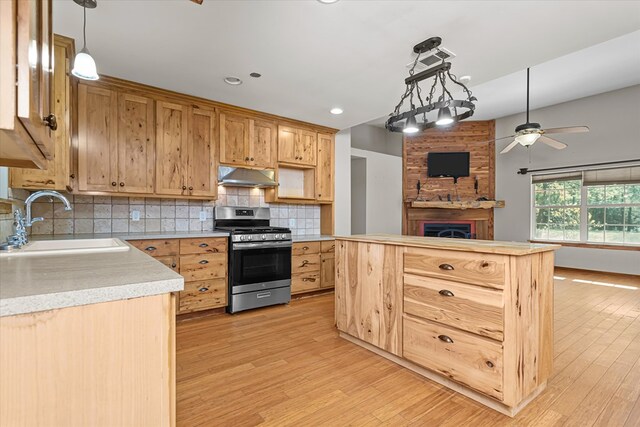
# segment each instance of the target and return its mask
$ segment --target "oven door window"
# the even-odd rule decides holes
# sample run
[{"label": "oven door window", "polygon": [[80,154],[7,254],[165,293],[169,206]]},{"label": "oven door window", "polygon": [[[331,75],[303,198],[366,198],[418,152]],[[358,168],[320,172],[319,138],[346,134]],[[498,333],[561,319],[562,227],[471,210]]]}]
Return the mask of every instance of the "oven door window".
[{"label": "oven door window", "polygon": [[233,259],[231,264],[233,269],[232,276],[233,285],[242,285],[291,279],[291,247],[284,248],[267,248],[235,250],[232,253]]}]

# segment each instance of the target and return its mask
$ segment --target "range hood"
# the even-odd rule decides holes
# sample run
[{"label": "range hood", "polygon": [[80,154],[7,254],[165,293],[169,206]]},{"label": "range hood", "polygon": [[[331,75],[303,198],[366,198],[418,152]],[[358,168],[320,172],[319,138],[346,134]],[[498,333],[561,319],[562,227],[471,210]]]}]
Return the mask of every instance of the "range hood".
[{"label": "range hood", "polygon": [[275,180],[275,170],[259,170],[237,167],[219,166],[218,171],[218,184],[224,186],[249,187],[265,188],[278,186],[278,184]]}]

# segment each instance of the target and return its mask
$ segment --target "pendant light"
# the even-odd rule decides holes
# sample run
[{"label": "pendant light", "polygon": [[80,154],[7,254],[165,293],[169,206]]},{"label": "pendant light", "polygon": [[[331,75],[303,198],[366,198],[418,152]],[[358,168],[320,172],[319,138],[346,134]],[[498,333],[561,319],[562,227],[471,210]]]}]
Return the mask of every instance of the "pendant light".
[{"label": "pendant light", "polygon": [[415,117],[416,116],[410,116],[407,120],[403,129],[403,132],[407,134],[411,134],[416,133],[419,131]]},{"label": "pendant light", "polygon": [[78,78],[86,80],[98,80],[99,76],[97,72],[95,61],[91,56],[86,46],[86,7],[93,8],[97,6],[96,0],[74,0],[75,2],[83,7],[83,47],[81,51],[76,54],[73,67],[71,73]]},{"label": "pendant light", "polygon": [[454,122],[454,120],[452,117],[450,109],[448,107],[444,107],[439,109],[436,122],[435,124],[439,126],[446,126]]}]

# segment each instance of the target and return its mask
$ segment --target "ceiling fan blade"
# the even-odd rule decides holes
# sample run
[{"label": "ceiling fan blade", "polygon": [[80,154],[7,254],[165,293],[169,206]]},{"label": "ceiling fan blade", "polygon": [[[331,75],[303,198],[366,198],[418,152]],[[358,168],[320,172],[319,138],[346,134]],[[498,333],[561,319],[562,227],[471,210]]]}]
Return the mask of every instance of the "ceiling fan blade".
[{"label": "ceiling fan blade", "polygon": [[544,132],[546,134],[570,133],[575,133],[588,132],[590,129],[586,126],[575,126],[573,127],[565,127],[555,128],[545,129]]},{"label": "ceiling fan blade", "polygon": [[537,139],[540,141],[556,149],[563,149],[567,147],[567,144],[558,141],[548,137],[544,135],[542,135]]},{"label": "ceiling fan blade", "polygon": [[500,154],[504,154],[508,152],[512,149],[517,145],[518,145],[518,141],[514,140],[501,151]]}]

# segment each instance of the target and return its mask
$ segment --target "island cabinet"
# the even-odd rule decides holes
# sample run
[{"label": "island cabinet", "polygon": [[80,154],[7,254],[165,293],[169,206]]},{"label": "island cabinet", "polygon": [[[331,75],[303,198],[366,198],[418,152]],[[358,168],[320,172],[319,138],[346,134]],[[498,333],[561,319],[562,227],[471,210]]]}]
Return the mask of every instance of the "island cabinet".
[{"label": "island cabinet", "polygon": [[177,313],[181,314],[216,308],[227,307],[227,237],[204,237],[202,238],[168,239],[134,240],[129,241],[133,246],[153,257],[184,277],[184,290],[176,294]]},{"label": "island cabinet", "polygon": [[52,1],[5,0],[0,2],[0,92],[0,165],[5,166],[42,169],[46,167],[46,160],[52,159],[54,154],[54,134],[57,128],[57,120],[52,99],[54,61],[52,23]]},{"label": "island cabinet", "polygon": [[292,268],[291,291],[292,295],[301,294],[320,290],[333,288],[335,283],[334,265],[335,255],[335,240],[297,242],[292,245]]},{"label": "island cabinet", "polygon": [[336,323],[341,335],[426,377],[432,379],[507,415],[513,416],[544,389],[552,370],[553,350],[553,250],[556,246],[393,236],[355,236],[336,240]]}]

